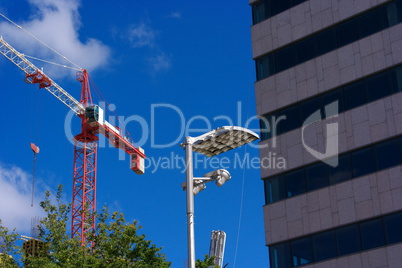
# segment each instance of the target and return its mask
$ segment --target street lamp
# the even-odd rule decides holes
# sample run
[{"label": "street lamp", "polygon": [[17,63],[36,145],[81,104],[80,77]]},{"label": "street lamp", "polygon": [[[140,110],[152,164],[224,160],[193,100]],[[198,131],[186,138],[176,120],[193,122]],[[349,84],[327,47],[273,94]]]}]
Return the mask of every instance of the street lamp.
[{"label": "street lamp", "polygon": [[218,186],[222,186],[225,182],[231,178],[230,174],[227,170],[219,169],[208,173],[201,177],[193,178],[193,164],[192,153],[193,151],[204,154],[208,157],[211,157],[225,152],[251,142],[259,138],[257,134],[250,130],[241,127],[233,126],[224,126],[211,131],[197,137],[186,137],[184,143],[180,145],[183,146],[186,152],[186,182],[182,186],[186,191],[187,215],[188,253],[188,268],[195,268],[195,253],[194,230],[194,195],[206,188],[205,183],[209,181],[215,181]]}]

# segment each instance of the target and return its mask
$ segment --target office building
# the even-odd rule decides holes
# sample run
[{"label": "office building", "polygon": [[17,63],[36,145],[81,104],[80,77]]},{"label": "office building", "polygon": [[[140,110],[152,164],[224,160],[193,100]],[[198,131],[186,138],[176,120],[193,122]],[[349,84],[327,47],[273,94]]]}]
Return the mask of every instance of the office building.
[{"label": "office building", "polygon": [[[304,267],[308,268],[339,267],[402,267],[402,7],[402,0],[249,0],[253,15],[253,24],[251,28],[253,56],[256,66],[256,79],[255,88],[257,112],[261,119],[261,139],[260,143],[261,173],[265,191],[264,217],[266,242],[272,268]],[[273,158],[285,165],[273,165]]]}]

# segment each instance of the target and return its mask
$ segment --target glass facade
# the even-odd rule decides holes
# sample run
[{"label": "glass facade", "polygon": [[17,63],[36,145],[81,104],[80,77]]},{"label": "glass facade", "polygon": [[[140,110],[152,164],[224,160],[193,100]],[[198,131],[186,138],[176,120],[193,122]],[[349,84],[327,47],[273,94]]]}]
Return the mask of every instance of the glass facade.
[{"label": "glass facade", "polygon": [[360,222],[307,236],[280,243],[269,247],[270,259],[270,268],[282,268],[297,267],[303,265],[326,260],[351,254],[370,249],[402,242],[402,233],[401,229],[402,219],[402,212],[398,212],[392,214]]},{"label": "glass facade", "polygon": [[332,167],[322,162],[312,164],[268,178],[264,180],[265,194],[265,203],[268,204],[289,198],[294,196],[339,183],[361,176],[389,168],[397,165],[401,165],[402,161],[402,137],[398,137],[367,146],[366,147],[339,155],[339,163],[337,167]]},{"label": "glass facade", "polygon": [[252,10],[253,24],[256,24],[267,19],[276,15],[308,0],[262,0],[252,5]]},{"label": "glass facade", "polygon": [[[349,44],[402,22],[402,0],[395,0],[364,13],[330,28],[268,54],[256,59],[256,67],[257,81],[263,79],[299,64]],[[292,1],[275,0],[258,2],[264,7],[257,8],[257,3],[253,9],[253,17],[257,22],[259,18],[266,18],[265,14],[270,12],[269,6],[274,6],[280,10],[289,5]],[[277,5],[273,2],[280,2]],[[266,3],[272,2],[270,5]]]},{"label": "glass facade", "polygon": [[[275,135],[279,135],[301,127],[306,119],[317,110],[320,110],[321,118],[329,117],[333,114],[325,114],[325,106],[335,101],[338,101],[338,112],[341,113],[385,97],[402,91],[402,66],[400,65],[391,69],[354,82],[348,85],[340,87],[307,100],[298,103],[286,108],[264,115],[260,120],[261,136],[261,140],[268,139]],[[277,120],[282,117],[284,120]]]},{"label": "glass facade", "polygon": [[[312,192],[321,189],[320,194],[328,191],[327,187],[358,178],[365,183],[370,181],[370,185],[364,185],[365,200],[370,197],[369,191],[376,191],[373,179],[378,180],[379,188],[382,181],[380,170],[389,173],[393,180],[385,187],[397,188],[394,182],[402,163],[402,135],[398,121],[390,125],[398,112],[395,103],[402,94],[402,64],[395,43],[400,38],[395,31],[401,27],[402,19],[402,0],[387,0],[363,12],[355,13],[349,9],[350,17],[321,29],[309,33],[292,42],[283,43],[265,55],[259,54],[255,59],[257,81],[267,78],[272,78],[256,84],[264,90],[277,88],[283,82],[272,76],[284,71],[293,72],[297,81],[303,79],[298,72],[304,63],[318,57],[317,62],[326,58],[321,56],[327,53],[352,53],[341,57],[364,57],[365,66],[359,64],[354,67],[363,69],[364,76],[341,85],[336,73],[343,74],[346,70],[330,69],[336,74],[330,77],[333,87],[304,97],[294,91],[297,84],[293,80],[289,81],[292,89],[292,100],[282,104],[280,108],[260,116],[261,141],[295,130],[297,131],[278,137],[283,150],[289,149],[284,157],[288,156],[288,169],[282,170],[277,174],[263,178],[265,198],[265,231],[275,235],[266,237],[269,249],[270,268],[283,268],[327,265],[343,265],[333,259],[380,248],[402,242],[402,208],[389,209],[384,215],[383,205],[389,203],[388,194],[394,195],[394,191],[381,191],[381,198],[372,194],[373,200],[377,198],[376,208],[380,205],[382,213],[377,209],[370,214],[365,209],[369,202],[356,205],[357,220],[343,221],[345,215],[354,209],[339,202],[336,213],[328,207],[327,212],[331,210],[336,219],[330,225],[324,224],[324,212],[313,215],[302,213],[310,209]],[[307,164],[300,162],[293,150],[294,140],[309,117],[316,115],[323,120],[339,114],[342,122],[344,112],[357,108],[363,109],[370,108],[370,116],[376,113],[373,102],[384,98],[386,113],[386,125],[381,121],[368,133],[373,139],[371,144],[345,152],[338,156],[338,165],[333,167],[319,161]],[[289,17],[291,22],[299,22],[298,18],[292,18],[293,11],[307,11],[308,6],[312,10],[319,1],[309,3],[304,0],[261,0],[252,4],[253,18],[253,25],[302,3],[305,3],[279,16]],[[296,196],[293,201],[302,200],[304,205],[292,212],[297,214],[298,223],[307,224],[313,220],[321,220],[326,229],[305,229],[297,237],[290,235],[291,239],[285,233],[296,234],[290,228],[294,227],[298,229],[303,227],[293,225],[295,218],[288,218],[287,223],[279,225],[278,218],[272,214],[274,209],[283,207],[284,203],[273,204]],[[328,3],[327,15],[333,12],[344,12],[347,7]],[[295,31],[299,31],[299,25],[290,25],[289,29],[282,29],[281,34],[291,34]],[[376,57],[382,57],[382,43],[389,39],[392,45],[384,43],[386,59],[376,62]],[[338,102],[338,110],[327,111],[328,105]],[[276,97],[271,95],[277,102],[281,102],[281,90],[276,90]],[[348,143],[352,142],[350,134],[354,139],[357,132],[348,131]],[[258,101],[267,102],[268,96],[259,94]],[[353,111],[353,124],[357,124],[358,111]],[[384,262],[392,263],[396,260],[384,255]],[[319,82],[322,83],[322,70],[316,70]],[[378,133],[385,134],[387,138],[378,142]],[[369,261],[366,254],[362,254],[361,263]],[[263,38],[272,37],[269,32],[263,30]],[[278,22],[275,17],[272,21],[284,26],[288,21]],[[318,138],[320,146],[325,141],[321,140],[323,132]],[[358,191],[355,202],[363,197]],[[272,25],[270,20],[260,26]],[[376,117],[370,119],[370,125],[374,124]],[[349,119],[344,125],[350,125]],[[349,195],[355,193],[355,188]],[[329,260],[333,262],[320,263]],[[308,130],[315,130],[313,126]],[[266,170],[270,167],[261,167]],[[323,16],[324,12],[317,15]]]}]

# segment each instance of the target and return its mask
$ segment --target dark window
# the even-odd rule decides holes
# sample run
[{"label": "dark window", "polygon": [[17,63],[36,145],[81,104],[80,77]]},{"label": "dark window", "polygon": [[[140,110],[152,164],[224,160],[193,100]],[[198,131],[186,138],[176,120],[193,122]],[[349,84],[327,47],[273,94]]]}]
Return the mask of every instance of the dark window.
[{"label": "dark window", "polygon": [[338,159],[338,165],[334,167],[325,164],[321,162],[310,165],[270,178],[264,179],[266,201],[266,205],[289,197],[346,181],[352,178],[365,175],[376,171],[385,169],[395,165],[399,165],[402,161],[402,136],[387,141],[371,145],[362,149],[340,155]]},{"label": "dark window", "polygon": [[276,115],[277,118],[284,116],[283,120],[278,121],[277,128],[279,129],[278,133],[282,133],[290,131],[297,128],[301,126],[299,107],[297,106],[293,106],[284,110]]},{"label": "dark window", "polygon": [[271,129],[271,136],[273,137],[282,134],[283,132],[281,129],[282,125],[284,124],[286,120],[285,115],[283,115],[283,110],[280,110],[273,114],[271,114],[271,116],[269,120]]},{"label": "dark window", "polygon": [[396,8],[397,12],[396,10],[397,16],[397,23],[401,22],[402,20],[402,1],[400,0],[398,1],[396,1]]},{"label": "dark window", "polygon": [[302,3],[306,1],[307,0],[291,0],[291,6],[295,6]]},{"label": "dark window", "polygon": [[[396,1],[394,0],[384,6],[381,6],[374,10],[369,11],[361,15],[339,24],[305,39],[271,53],[263,58],[275,55],[275,68],[270,72],[264,72],[265,76],[257,75],[257,79],[262,79],[292,67],[300,63],[334,50],[341,47],[378,32],[396,24],[402,22],[402,1]],[[271,15],[277,14],[282,11],[289,8],[293,5],[293,1],[287,0],[276,0],[271,2]],[[258,75],[262,72],[259,68],[264,68],[260,64],[256,64]],[[253,11],[259,14],[263,11]],[[257,18],[260,15],[252,15]],[[295,0],[299,3],[302,0]]]},{"label": "dark window", "polygon": [[270,263],[272,268],[290,268],[343,256],[359,252],[365,250],[381,247],[385,245],[402,242],[402,211],[379,218],[372,219],[322,232],[309,236],[288,241],[270,247]]},{"label": "dark window", "polygon": [[390,70],[391,77],[392,91],[393,93],[400,92],[402,91],[402,66],[400,66],[395,69],[391,71]]},{"label": "dark window", "polygon": [[318,34],[317,33],[316,40],[317,52],[317,56],[319,56],[331,51],[335,50],[337,47],[337,40],[336,36],[335,29],[330,29]]},{"label": "dark window", "polygon": [[372,77],[366,79],[365,84],[366,84],[367,96],[368,101],[370,102],[384,97],[390,95],[391,91],[391,89],[389,77],[387,72],[383,72]]},{"label": "dark window", "polygon": [[269,76],[275,73],[273,55],[269,55],[269,56],[259,59],[256,61],[257,69],[257,79],[260,80]]},{"label": "dark window", "polygon": [[272,14],[275,15],[280,13],[290,8],[290,0],[272,0],[271,2]]},{"label": "dark window", "polygon": [[345,110],[349,110],[364,104],[367,102],[366,99],[366,95],[364,83],[365,82],[361,81],[349,85],[344,87],[343,89],[343,93],[345,100]]},{"label": "dark window", "polygon": [[272,137],[271,124],[270,120],[266,117],[264,117],[260,119],[260,128],[261,140],[270,139]]},{"label": "dark window", "polygon": [[[322,118],[327,118],[368,103],[377,99],[385,97],[397,92],[402,92],[402,65],[395,68],[358,81],[346,86],[338,88],[323,94],[293,105],[291,107],[268,114],[264,117],[270,118],[270,131],[273,134],[261,132],[262,136],[262,140],[270,138],[275,134],[282,134],[288,131],[301,127],[307,117],[311,115],[316,111],[320,109]],[[332,108],[327,115],[326,106],[338,100],[338,110]],[[281,117],[286,115],[290,119],[287,123],[284,119],[277,120]],[[276,119],[279,123],[273,127]],[[300,116],[297,115],[298,110],[300,110]]]},{"label": "dark window", "polygon": [[349,154],[347,154],[339,156],[338,161],[338,166],[336,167],[329,167],[330,179],[330,184],[334,184],[346,181],[351,179],[352,175],[351,169],[350,156]]},{"label": "dark window", "polygon": [[370,12],[360,17],[358,21],[359,27],[360,38],[362,38],[366,37],[383,29],[384,27],[382,21],[382,14],[379,9]]},{"label": "dark window", "polygon": [[316,57],[316,55],[315,42],[313,38],[310,38],[299,42],[296,46],[296,63],[299,64],[309,60],[315,57]]},{"label": "dark window", "polygon": [[402,137],[398,139],[400,147],[400,151],[402,154]]},{"label": "dark window", "polygon": [[297,122],[292,123],[291,119],[289,122],[293,124],[290,126],[286,126],[288,118],[294,118],[294,116],[297,116],[298,108],[291,110],[284,109],[286,110],[279,111],[272,116],[270,120],[271,124],[271,128],[272,136],[276,136],[281,134],[284,132],[283,129],[291,130],[296,127],[294,126]]},{"label": "dark window", "polygon": [[290,248],[289,243],[282,243],[272,246],[271,245],[269,249],[270,255],[270,267],[273,268],[286,268],[291,267],[290,259],[291,261]]},{"label": "dark window", "polygon": [[295,65],[296,63],[296,59],[295,48],[293,46],[286,48],[282,49],[276,53],[275,54],[275,72],[278,73]]},{"label": "dark window", "polygon": [[358,225],[356,224],[355,224],[347,226],[336,229],[336,236],[338,252],[339,256],[345,255],[353,253],[360,251],[360,245],[359,232]]},{"label": "dark window", "polygon": [[398,17],[397,12],[396,5],[394,2],[386,7],[386,11],[383,16],[384,16],[384,22],[387,27],[390,27],[398,23]]},{"label": "dark window", "polygon": [[[252,5],[253,23],[254,24],[256,24],[262,21],[278,14],[288,9],[304,2],[308,0],[262,0]],[[271,8],[272,5],[272,10]]]},{"label": "dark window", "polygon": [[359,39],[358,30],[358,25],[356,20],[352,20],[341,24],[336,29],[337,38],[337,42],[338,48],[351,43]]},{"label": "dark window", "polygon": [[384,15],[385,19],[385,23],[387,27],[390,27],[395,25],[400,22],[401,22],[402,18],[402,2],[400,1],[396,2],[398,3],[392,3],[388,5],[387,5],[385,14]]},{"label": "dark window", "polygon": [[327,165],[323,163],[318,163],[311,166],[307,167],[306,171],[308,188],[309,190],[310,191],[324,187],[329,185],[329,178],[328,169],[329,169]]},{"label": "dark window", "polygon": [[317,111],[319,111],[320,116],[322,116],[321,110],[323,106],[322,105],[322,98],[312,98],[314,99],[307,100],[300,104],[301,116],[301,122],[305,122],[306,119]]},{"label": "dark window", "polygon": [[[399,144],[399,153],[400,151],[402,155],[402,138],[401,136],[398,140]],[[401,160],[402,162],[402,159]]]},{"label": "dark window", "polygon": [[285,174],[286,186],[287,192],[287,196],[289,197],[293,196],[306,192],[306,183],[304,174],[304,170],[299,170]]},{"label": "dark window", "polygon": [[391,244],[392,243],[402,242],[402,214],[401,212],[396,214],[386,216],[384,219],[384,223],[386,232],[387,243]]},{"label": "dark window", "polygon": [[[344,110],[342,89],[337,89],[323,95],[323,107],[324,107],[336,101],[338,102],[338,113],[342,113]],[[336,114],[329,114],[325,113],[325,117],[328,118],[334,115],[338,115]]]},{"label": "dark window", "polygon": [[357,177],[365,175],[374,172],[376,169],[373,153],[373,151],[371,147],[363,149],[354,152],[351,154],[353,171],[353,177]]},{"label": "dark window", "polygon": [[307,238],[303,238],[295,240],[291,242],[291,250],[292,254],[293,266],[298,266],[310,263],[313,261],[313,255],[311,243],[311,237],[305,237]]},{"label": "dark window", "polygon": [[398,165],[401,163],[401,157],[400,153],[399,142],[396,140],[391,140],[389,141],[383,142],[376,145],[374,147],[376,159],[377,167],[380,170],[388,168],[393,166]]},{"label": "dark window", "polygon": [[278,201],[282,199],[286,198],[285,186],[283,182],[283,176],[277,176],[279,177],[272,178],[265,180],[264,179],[265,186],[265,190],[266,204],[267,204]]},{"label": "dark window", "polygon": [[335,235],[334,231],[330,230],[332,231],[328,231],[317,234],[313,236],[314,257],[314,261],[319,261],[328,259],[333,258],[337,256],[337,251],[335,239]]},{"label": "dark window", "polygon": [[362,245],[362,249],[365,250],[377,247],[383,246],[385,243],[384,236],[384,232],[381,219],[375,219],[373,220],[372,220],[360,223],[360,232]]},{"label": "dark window", "polygon": [[269,17],[270,17],[269,2],[267,1],[260,1],[260,2],[252,6],[253,19],[253,23],[255,24],[260,22],[264,20]]}]

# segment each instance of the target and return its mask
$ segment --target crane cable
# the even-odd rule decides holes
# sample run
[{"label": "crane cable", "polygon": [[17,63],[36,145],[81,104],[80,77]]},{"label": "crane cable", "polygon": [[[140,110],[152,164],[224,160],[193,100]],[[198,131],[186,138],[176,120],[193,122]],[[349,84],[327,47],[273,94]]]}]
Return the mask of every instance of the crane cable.
[{"label": "crane cable", "polygon": [[83,69],[80,69],[72,67],[57,63],[41,59],[31,56],[25,55],[24,53],[24,57],[29,58],[40,61],[54,65],[61,67],[62,67],[78,71],[80,71]]},{"label": "crane cable", "polygon": [[[109,107],[112,105],[112,104],[108,102],[106,98],[103,94],[102,92],[97,86],[90,76],[89,77],[89,81],[91,85],[91,89],[93,89],[93,91],[100,101],[101,100],[105,102],[105,115],[108,111],[106,110],[106,104],[108,108]],[[114,123],[117,127],[117,123],[121,124],[120,125],[121,130],[123,130],[125,136],[129,137],[131,140],[130,142],[134,144],[136,144],[135,143],[130,133],[127,129],[125,124],[120,119],[120,118],[115,111],[115,110],[112,111],[109,109],[109,112],[113,114],[115,118],[116,121],[112,123]],[[106,114],[105,117],[106,119]]]},{"label": "crane cable", "polygon": [[32,150],[34,154],[33,162],[33,166],[32,183],[32,192],[31,207],[33,207],[34,201],[34,191],[36,175],[36,156],[39,152],[40,150],[38,146],[37,146],[33,143],[30,144],[31,150]]},{"label": "crane cable", "polygon": [[31,207],[33,207],[34,203],[34,191],[35,187],[36,171],[36,153],[34,152],[33,164],[33,168],[32,183],[32,192],[31,203]]},{"label": "crane cable", "polygon": [[[64,59],[72,64],[78,68],[71,67],[64,65],[48,61],[34,57],[26,55],[24,55],[25,57],[34,59],[40,61],[58,66],[75,70],[79,71],[84,69],[75,63],[48,45],[32,34],[10,19],[0,12],[0,16],[1,16],[14,25],[20,29],[39,42],[60,56]],[[110,105],[106,100],[100,90],[97,91],[99,91],[101,96],[108,105]],[[125,129],[125,132],[129,135],[127,136],[131,136],[129,132]],[[119,118],[116,115],[116,119],[120,122]]]},{"label": "crane cable", "polygon": [[30,36],[51,50],[55,53],[60,56],[64,59],[72,64],[80,70],[82,70],[82,68],[75,63],[64,56],[56,50],[42,41],[38,38],[29,32],[13,21],[0,12],[0,15],[12,24],[23,31]]}]

